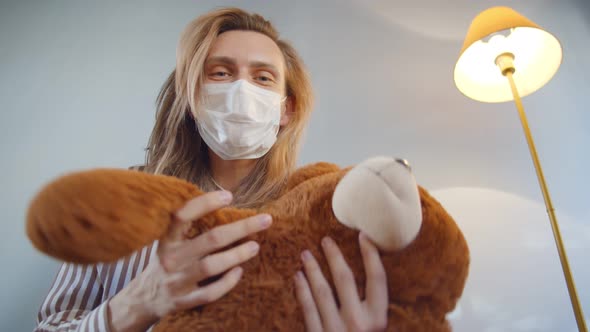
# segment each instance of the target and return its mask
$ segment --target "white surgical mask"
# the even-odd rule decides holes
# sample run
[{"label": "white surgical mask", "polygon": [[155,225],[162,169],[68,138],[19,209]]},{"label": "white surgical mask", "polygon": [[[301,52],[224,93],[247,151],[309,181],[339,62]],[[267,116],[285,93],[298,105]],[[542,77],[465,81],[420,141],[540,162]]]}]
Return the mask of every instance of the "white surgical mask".
[{"label": "white surgical mask", "polygon": [[201,97],[197,107],[193,112],[200,135],[208,146],[220,157],[225,160],[258,158],[266,154],[274,144],[276,140],[280,124],[282,98],[280,94],[254,85],[245,80],[239,80],[231,83],[204,84],[201,90]]}]

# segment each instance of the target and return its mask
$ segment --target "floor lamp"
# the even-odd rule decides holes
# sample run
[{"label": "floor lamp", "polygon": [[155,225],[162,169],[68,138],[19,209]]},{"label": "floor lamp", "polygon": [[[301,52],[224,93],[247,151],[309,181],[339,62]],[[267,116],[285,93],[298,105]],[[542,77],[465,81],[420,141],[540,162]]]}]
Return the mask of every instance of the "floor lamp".
[{"label": "floor lamp", "polygon": [[524,110],[520,98],[535,92],[548,82],[559,68],[562,58],[562,49],[559,41],[552,35],[525,17],[510,8],[504,7],[493,7],[482,12],[475,17],[470,26],[454,71],[454,80],[457,87],[464,95],[475,100],[485,102],[502,102],[514,100],[520,119],[544,198],[566,283],[579,331],[588,332],[571,272],[552,203]]}]

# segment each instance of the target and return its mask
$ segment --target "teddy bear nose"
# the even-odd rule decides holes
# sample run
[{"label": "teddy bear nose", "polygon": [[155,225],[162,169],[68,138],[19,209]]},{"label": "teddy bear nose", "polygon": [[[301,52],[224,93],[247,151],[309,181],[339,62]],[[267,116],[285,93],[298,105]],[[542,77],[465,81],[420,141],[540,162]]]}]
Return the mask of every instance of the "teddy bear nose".
[{"label": "teddy bear nose", "polygon": [[395,161],[401,164],[407,168],[410,172],[412,171],[411,167],[409,163],[406,159],[400,158],[395,158]]}]

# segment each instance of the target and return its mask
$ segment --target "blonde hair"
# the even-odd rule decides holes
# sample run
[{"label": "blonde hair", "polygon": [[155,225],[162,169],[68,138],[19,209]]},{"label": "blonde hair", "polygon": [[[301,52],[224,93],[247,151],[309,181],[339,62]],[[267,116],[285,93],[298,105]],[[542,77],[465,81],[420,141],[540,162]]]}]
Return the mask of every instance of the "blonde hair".
[{"label": "blonde hair", "polygon": [[210,176],[208,150],[200,135],[190,114],[190,109],[196,107],[203,78],[204,65],[211,46],[219,35],[227,31],[236,30],[254,31],[266,35],[276,43],[281,51],[285,61],[285,79],[286,93],[291,100],[293,113],[290,117],[290,121],[279,131],[276,142],[266,155],[258,159],[252,172],[243,179],[234,195],[233,206],[244,207],[257,207],[280,194],[291,172],[295,169],[302,136],[312,109],[313,99],[312,90],[309,76],[300,57],[289,43],[281,39],[271,23],[258,14],[251,14],[237,8],[224,8],[215,10],[197,18],[188,24],[182,33],[177,47],[176,66],[163,85],[157,99],[156,122],[148,142],[144,171],[156,174],[172,175],[197,184],[204,191],[216,190]]}]

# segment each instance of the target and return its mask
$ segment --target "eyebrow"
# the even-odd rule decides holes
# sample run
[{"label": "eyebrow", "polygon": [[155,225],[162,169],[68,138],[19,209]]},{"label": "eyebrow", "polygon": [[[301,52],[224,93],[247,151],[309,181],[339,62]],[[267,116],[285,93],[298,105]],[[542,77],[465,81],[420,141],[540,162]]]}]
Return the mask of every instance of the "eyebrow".
[{"label": "eyebrow", "polygon": [[[212,56],[206,60],[206,66],[214,63],[218,63],[235,66],[237,61],[233,58],[225,56]],[[280,72],[276,66],[270,63],[261,61],[252,61],[247,64],[251,67],[257,68],[263,68],[268,69],[273,72],[274,76],[280,77]]]}]

